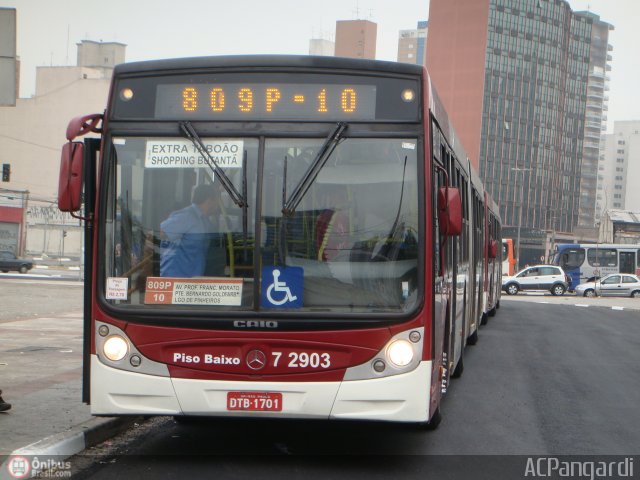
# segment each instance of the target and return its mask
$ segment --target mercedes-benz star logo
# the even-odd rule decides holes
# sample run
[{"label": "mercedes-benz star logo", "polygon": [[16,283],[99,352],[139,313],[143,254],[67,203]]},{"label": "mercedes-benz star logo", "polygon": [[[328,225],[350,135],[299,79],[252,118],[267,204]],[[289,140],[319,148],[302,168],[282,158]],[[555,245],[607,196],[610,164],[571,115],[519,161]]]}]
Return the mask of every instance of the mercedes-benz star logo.
[{"label": "mercedes-benz star logo", "polygon": [[247,366],[253,370],[260,370],[266,366],[266,355],[262,351],[258,350],[252,350],[247,354],[246,361]]}]

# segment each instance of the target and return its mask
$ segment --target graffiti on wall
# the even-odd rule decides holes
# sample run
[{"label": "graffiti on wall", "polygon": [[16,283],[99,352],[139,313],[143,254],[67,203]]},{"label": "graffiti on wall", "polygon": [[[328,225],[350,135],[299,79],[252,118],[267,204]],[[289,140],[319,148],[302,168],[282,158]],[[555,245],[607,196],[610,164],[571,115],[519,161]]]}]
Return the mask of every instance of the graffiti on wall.
[{"label": "graffiti on wall", "polygon": [[16,223],[0,222],[0,251],[6,251],[17,252],[18,241],[19,235],[19,224]]}]

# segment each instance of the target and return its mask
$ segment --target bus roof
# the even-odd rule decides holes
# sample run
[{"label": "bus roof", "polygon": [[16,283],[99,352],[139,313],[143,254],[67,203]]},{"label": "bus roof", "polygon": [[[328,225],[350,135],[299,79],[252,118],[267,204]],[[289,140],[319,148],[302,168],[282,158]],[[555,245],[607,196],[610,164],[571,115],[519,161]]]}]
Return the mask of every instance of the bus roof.
[{"label": "bus roof", "polygon": [[640,249],[640,244],[623,244],[601,243],[560,243],[556,245],[556,250],[571,248],[607,248],[630,249]]},{"label": "bus roof", "polygon": [[354,69],[362,71],[381,72],[405,75],[423,75],[423,66],[395,62],[337,57],[298,55],[233,55],[229,56],[215,56],[165,59],[126,63],[115,66],[114,75],[160,71],[191,69],[224,68],[281,68],[292,69],[321,68],[345,70]]}]

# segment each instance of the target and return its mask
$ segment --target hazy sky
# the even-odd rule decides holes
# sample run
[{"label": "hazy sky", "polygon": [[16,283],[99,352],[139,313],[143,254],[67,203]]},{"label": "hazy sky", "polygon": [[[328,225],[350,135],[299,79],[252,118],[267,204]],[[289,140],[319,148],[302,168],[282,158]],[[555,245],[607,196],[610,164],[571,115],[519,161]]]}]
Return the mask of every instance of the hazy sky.
[{"label": "hazy sky", "polygon": [[[240,0],[29,0],[0,0],[0,7],[17,7],[18,29],[17,52],[21,60],[21,97],[32,96],[35,86],[35,67],[45,65],[76,65],[76,43],[84,39],[122,42],[127,44],[126,61],[205,55],[266,53],[307,54],[310,37],[334,38],[336,20],[360,18],[370,19],[378,24],[377,59],[396,60],[398,30],[415,28],[418,20],[428,19],[429,0]],[[640,46],[640,0],[568,0],[574,11],[589,9],[614,26],[609,43],[613,45],[609,115],[609,131],[613,120],[640,120],[640,64],[637,51]]]}]

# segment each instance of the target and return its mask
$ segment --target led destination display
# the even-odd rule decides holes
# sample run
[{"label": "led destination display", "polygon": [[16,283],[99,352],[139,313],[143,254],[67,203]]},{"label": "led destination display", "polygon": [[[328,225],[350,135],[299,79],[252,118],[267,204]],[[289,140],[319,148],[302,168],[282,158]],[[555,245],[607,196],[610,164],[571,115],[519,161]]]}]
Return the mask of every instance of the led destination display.
[{"label": "led destination display", "polygon": [[367,120],[375,118],[376,104],[376,87],[372,85],[300,84],[234,84],[185,85],[181,84],[159,85],[156,106],[156,117],[238,120],[255,119],[318,120],[324,119]]}]

